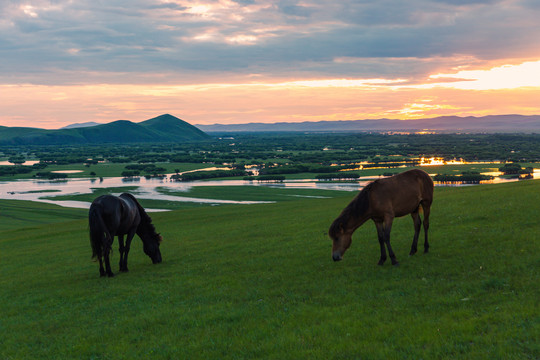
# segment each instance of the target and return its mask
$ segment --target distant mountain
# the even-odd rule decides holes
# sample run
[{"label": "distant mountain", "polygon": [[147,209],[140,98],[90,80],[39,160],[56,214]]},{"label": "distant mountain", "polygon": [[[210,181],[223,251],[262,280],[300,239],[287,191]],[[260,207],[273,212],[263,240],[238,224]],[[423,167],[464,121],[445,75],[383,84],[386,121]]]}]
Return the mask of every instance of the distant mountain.
[{"label": "distant mountain", "polygon": [[86,122],[82,123],[77,123],[71,124],[61,128],[62,129],[80,128],[85,127],[90,127],[98,125],[102,125],[100,123],[92,122]]},{"label": "distant mountain", "polygon": [[109,123],[86,127],[67,128],[56,130],[49,130],[33,128],[11,127],[0,127],[0,145],[28,145],[83,144],[116,143],[166,142],[188,142],[208,139],[209,135],[186,122],[169,114],[165,114],[139,123],[124,120],[120,120]]},{"label": "distant mountain", "polygon": [[253,123],[224,125],[220,124],[208,125],[195,125],[200,129],[206,132],[343,132],[366,131],[403,131],[407,132],[429,130],[440,132],[467,132],[482,133],[507,132],[511,133],[522,132],[540,132],[540,115],[527,116],[519,115],[495,115],[497,116],[471,117],[444,116],[433,118],[410,120],[400,120],[384,119],[368,120],[334,121],[303,122],[295,123],[291,122],[269,123]]}]

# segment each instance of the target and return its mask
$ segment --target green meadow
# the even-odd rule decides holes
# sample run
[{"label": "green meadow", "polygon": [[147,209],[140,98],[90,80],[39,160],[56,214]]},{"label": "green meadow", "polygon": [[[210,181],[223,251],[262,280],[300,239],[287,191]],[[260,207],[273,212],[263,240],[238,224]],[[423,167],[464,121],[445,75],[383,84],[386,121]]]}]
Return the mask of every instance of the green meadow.
[{"label": "green meadow", "polygon": [[[150,214],[158,231],[163,235],[162,263],[156,266],[143,254],[141,241],[136,237],[130,253],[128,273],[118,273],[118,250],[113,255],[115,278],[99,278],[98,265],[91,258],[86,211],[30,202],[0,200],[0,300],[2,307],[0,321],[0,359],[298,359],[539,359],[540,355],[540,272],[540,180],[505,184],[436,189],[431,218],[430,253],[408,256],[414,229],[410,217],[395,220],[391,242],[401,265],[377,266],[379,248],[373,223],[367,223],[354,234],[352,245],[341,263],[331,261],[331,244],[326,229],[355,193],[249,189],[256,200],[276,200],[271,204],[200,206]],[[241,189],[195,188],[196,196],[238,199],[249,198]]]}]

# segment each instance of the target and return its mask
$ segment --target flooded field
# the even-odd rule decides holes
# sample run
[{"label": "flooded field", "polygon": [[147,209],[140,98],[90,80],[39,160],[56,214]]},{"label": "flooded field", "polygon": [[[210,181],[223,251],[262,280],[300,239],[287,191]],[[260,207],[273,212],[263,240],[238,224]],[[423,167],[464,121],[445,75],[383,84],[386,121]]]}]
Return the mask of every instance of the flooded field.
[{"label": "flooded field", "polygon": [[[216,187],[239,186],[256,186],[289,189],[310,189],[348,191],[359,191],[364,185],[378,177],[362,177],[356,182],[322,182],[311,179],[289,180],[281,182],[263,182],[240,180],[224,180],[181,182],[170,180],[170,173],[167,177],[160,179],[152,178],[148,179],[144,177],[129,179],[118,177],[113,177],[100,179],[74,178],[53,181],[39,180],[0,181],[0,199],[12,199],[45,202],[67,207],[89,208],[90,203],[84,201],[56,200],[55,196],[66,195],[93,194],[93,189],[120,188],[118,194],[122,192],[121,187],[136,187],[137,197],[145,199],[213,204],[251,204],[264,203],[268,201],[241,201],[201,198],[186,196],[182,196],[182,192],[187,194],[191,188],[210,186]],[[512,181],[517,181],[517,179],[506,179],[498,177],[501,173],[493,174],[494,180],[482,182],[483,183],[498,183]],[[454,183],[452,184],[435,184],[439,186],[465,186],[465,184]],[[534,172],[534,178],[540,178],[540,169]]]}]

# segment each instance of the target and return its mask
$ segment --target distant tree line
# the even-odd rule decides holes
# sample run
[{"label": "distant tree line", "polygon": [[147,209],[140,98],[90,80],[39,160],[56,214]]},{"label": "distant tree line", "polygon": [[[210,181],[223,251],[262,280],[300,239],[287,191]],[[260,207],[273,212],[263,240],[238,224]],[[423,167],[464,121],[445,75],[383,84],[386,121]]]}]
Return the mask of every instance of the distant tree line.
[{"label": "distant tree line", "polygon": [[295,165],[287,165],[272,167],[266,167],[260,170],[259,174],[262,175],[290,174],[303,173],[323,173],[332,172],[341,169],[340,167],[320,165],[318,164],[297,164]]},{"label": "distant tree line", "polygon": [[261,175],[259,176],[252,176],[244,177],[244,180],[250,181],[267,182],[282,182],[287,178],[283,175]]},{"label": "distant tree line", "polygon": [[433,177],[434,181],[445,183],[465,183],[474,184],[479,183],[482,181],[492,180],[494,176],[484,175],[477,172],[463,172],[459,175],[451,174],[438,174]]},{"label": "distant tree line", "polygon": [[0,176],[11,176],[19,174],[26,174],[31,172],[35,169],[33,167],[29,166],[16,165],[10,166],[12,165],[8,165],[6,166],[0,166]]},{"label": "distant tree line", "polygon": [[315,177],[317,180],[326,181],[335,181],[352,180],[356,180],[360,177],[359,173],[353,172],[341,172],[337,173],[323,174],[318,175]]},{"label": "distant tree line", "polygon": [[47,165],[45,164],[37,163],[35,164],[30,166],[20,165],[14,165],[0,166],[0,176],[12,176],[20,174],[27,174],[32,172],[33,171],[45,168]]},{"label": "distant tree line", "polygon": [[248,173],[244,170],[238,170],[232,169],[234,170],[220,170],[202,171],[198,171],[180,174],[176,174],[171,176],[171,180],[182,181],[192,181],[208,179],[214,178],[231,177],[244,176]]},{"label": "distant tree line", "polygon": [[500,170],[498,171],[503,172],[504,175],[514,175],[527,174],[531,174],[535,171],[532,167],[522,168],[522,166],[518,163],[508,163],[498,169]]},{"label": "distant tree line", "polygon": [[35,175],[36,178],[41,178],[51,180],[65,179],[68,178],[68,174],[62,173],[55,173],[48,171],[46,172],[37,172]]}]

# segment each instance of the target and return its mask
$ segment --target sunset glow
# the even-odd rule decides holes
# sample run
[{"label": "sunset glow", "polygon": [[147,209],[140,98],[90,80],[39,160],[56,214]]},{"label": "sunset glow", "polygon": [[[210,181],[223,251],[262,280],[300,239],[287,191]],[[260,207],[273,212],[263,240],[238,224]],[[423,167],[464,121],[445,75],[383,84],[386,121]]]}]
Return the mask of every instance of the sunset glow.
[{"label": "sunset glow", "polygon": [[[220,0],[209,1],[150,1],[146,6],[132,7],[121,3],[105,6],[86,1],[79,2],[30,0],[22,4],[0,3],[0,56],[0,125],[56,128],[75,122],[108,122],[120,119],[140,121],[165,113],[173,114],[193,124],[373,119],[388,118],[403,120],[447,115],[474,116],[509,114],[540,115],[540,48],[532,46],[540,36],[537,20],[540,9],[532,5],[502,2],[484,5],[480,2],[412,1],[395,9],[400,16],[393,17],[382,4],[350,2],[300,1],[281,2]],[[519,25],[509,19],[520,19]]]},{"label": "sunset glow", "polygon": [[[446,86],[453,88],[465,90],[491,90],[514,89],[524,87],[528,87],[540,89],[540,61],[536,61],[513,65],[505,65],[489,69],[465,70],[452,74],[441,74],[431,75],[430,79],[456,79],[459,81],[447,83]],[[439,82],[438,86],[442,86]]]}]

